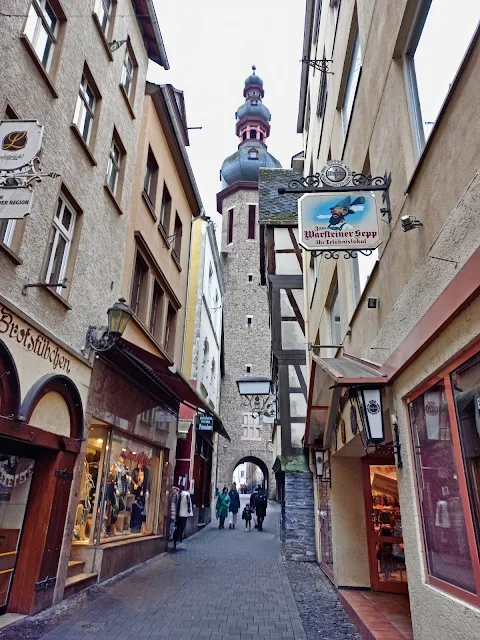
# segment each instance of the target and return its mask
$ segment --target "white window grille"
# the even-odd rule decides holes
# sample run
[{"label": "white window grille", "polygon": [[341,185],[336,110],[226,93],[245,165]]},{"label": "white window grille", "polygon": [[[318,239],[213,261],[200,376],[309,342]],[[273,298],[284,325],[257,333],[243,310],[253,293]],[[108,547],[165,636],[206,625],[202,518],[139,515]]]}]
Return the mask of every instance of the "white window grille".
[{"label": "white window grille", "polygon": [[48,72],[50,68],[53,54],[57,40],[59,21],[49,1],[47,0],[32,0],[24,30],[24,34],[28,38],[44,69]]},{"label": "white window grille", "polygon": [[[67,268],[73,237],[76,219],[76,215],[73,209],[63,196],[60,196],[58,201],[57,210],[53,222],[53,231],[48,251],[48,257],[45,281],[48,283],[60,283],[64,280]],[[57,286],[56,291],[60,295],[63,290],[61,286]]]}]

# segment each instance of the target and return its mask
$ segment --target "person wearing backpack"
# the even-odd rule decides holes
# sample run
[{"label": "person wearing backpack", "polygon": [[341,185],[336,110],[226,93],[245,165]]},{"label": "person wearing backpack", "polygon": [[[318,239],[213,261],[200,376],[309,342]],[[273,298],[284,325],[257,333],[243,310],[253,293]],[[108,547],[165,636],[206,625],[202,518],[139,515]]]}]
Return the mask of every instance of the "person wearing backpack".
[{"label": "person wearing backpack", "polygon": [[258,486],[257,489],[257,495],[255,501],[255,511],[257,518],[258,527],[258,531],[263,531],[263,522],[266,515],[267,505],[268,501],[266,496],[262,487]]}]

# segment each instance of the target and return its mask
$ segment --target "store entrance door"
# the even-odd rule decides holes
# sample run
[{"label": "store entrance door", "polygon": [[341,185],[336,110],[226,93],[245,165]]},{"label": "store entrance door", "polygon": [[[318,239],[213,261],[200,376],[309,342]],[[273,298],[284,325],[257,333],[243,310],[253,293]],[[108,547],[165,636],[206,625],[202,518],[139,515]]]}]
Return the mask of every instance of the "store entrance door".
[{"label": "store entrance door", "polygon": [[15,569],[20,541],[35,464],[35,460],[30,458],[14,456],[3,447],[0,451],[0,614],[6,614],[10,590]]},{"label": "store entrance door", "polygon": [[364,488],[367,523],[367,534],[372,590],[394,593],[408,593],[408,583],[405,562],[401,515],[398,494],[397,473],[393,458],[389,459],[384,457],[379,460],[369,457],[363,459],[364,469]]}]

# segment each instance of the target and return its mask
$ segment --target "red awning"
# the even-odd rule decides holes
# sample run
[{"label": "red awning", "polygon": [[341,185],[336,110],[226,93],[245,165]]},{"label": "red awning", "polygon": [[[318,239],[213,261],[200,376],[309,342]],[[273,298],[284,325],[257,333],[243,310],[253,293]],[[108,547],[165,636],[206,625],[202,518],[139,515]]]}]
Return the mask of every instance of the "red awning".
[{"label": "red awning", "polygon": [[227,439],[230,440],[220,418],[216,413],[206,402],[204,398],[194,389],[186,378],[176,369],[175,365],[170,365],[168,361],[157,356],[121,338],[116,347],[126,352],[137,361],[137,363],[149,372],[156,381],[181,403],[196,409],[200,409],[214,417],[214,430]]}]

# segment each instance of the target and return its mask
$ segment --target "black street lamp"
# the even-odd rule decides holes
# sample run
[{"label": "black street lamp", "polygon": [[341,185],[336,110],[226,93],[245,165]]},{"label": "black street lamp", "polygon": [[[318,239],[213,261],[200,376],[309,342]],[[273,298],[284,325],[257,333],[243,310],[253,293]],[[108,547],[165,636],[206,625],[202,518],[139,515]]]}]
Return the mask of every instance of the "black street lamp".
[{"label": "black street lamp", "polygon": [[262,413],[269,412],[270,408],[274,406],[275,400],[271,398],[271,393],[272,381],[268,378],[253,377],[236,380],[237,386],[240,395],[248,400],[251,409],[252,415],[255,418]]},{"label": "black street lamp", "polygon": [[123,334],[130,319],[133,314],[132,310],[126,303],[125,298],[120,298],[113,306],[109,308],[107,312],[108,318],[108,328],[105,327],[89,326],[86,337],[86,346],[91,348],[95,351],[99,352],[106,351],[112,347],[120,338]]}]

